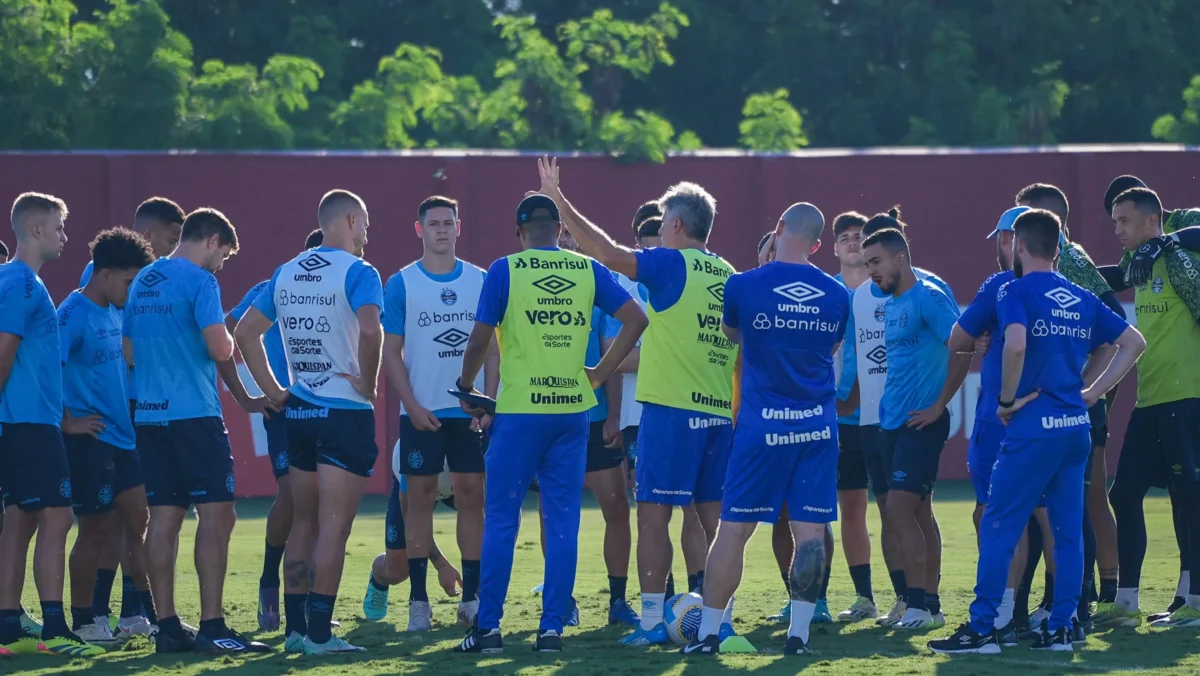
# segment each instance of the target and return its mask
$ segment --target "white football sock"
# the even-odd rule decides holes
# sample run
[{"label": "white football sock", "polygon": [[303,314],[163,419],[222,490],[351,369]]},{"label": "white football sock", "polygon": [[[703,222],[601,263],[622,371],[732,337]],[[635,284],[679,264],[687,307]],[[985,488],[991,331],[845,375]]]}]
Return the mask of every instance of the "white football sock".
[{"label": "white football sock", "polygon": [[809,631],[811,623],[815,610],[815,604],[810,602],[794,600],[790,601],[791,612],[791,616],[788,634],[789,637],[795,636],[800,638],[807,644],[809,637]]},{"label": "white football sock", "polygon": [[698,638],[702,640],[710,636],[718,634],[724,612],[724,610],[719,608],[711,608],[703,605],[701,625],[698,634]]},{"label": "white football sock", "polygon": [[665,599],[665,593],[641,593],[641,623],[640,625],[643,630],[649,630],[663,621],[663,615]]},{"label": "white football sock", "polygon": [[1011,623],[1015,604],[1015,590],[1012,588],[1007,588],[1004,592],[1002,602],[998,608],[994,625],[996,629],[1002,629]]},{"label": "white football sock", "polygon": [[732,625],[734,602],[736,597],[732,595],[724,611],[722,619],[722,623]]},{"label": "white football sock", "polygon": [[1187,599],[1189,595],[1190,589],[1190,572],[1185,570],[1186,571],[1181,571],[1179,580],[1175,596]]},{"label": "white football sock", "polygon": [[1140,607],[1139,603],[1138,588],[1118,588],[1115,603],[1116,606],[1125,610],[1138,610]]}]

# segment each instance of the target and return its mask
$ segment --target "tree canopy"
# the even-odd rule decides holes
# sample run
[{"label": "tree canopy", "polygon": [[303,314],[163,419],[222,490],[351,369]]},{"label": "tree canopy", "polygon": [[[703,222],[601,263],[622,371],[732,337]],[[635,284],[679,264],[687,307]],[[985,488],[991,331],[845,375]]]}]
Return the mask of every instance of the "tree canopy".
[{"label": "tree canopy", "polygon": [[736,146],[758,151],[786,151],[808,146],[971,145],[1200,141],[1200,56],[1185,37],[1200,34],[1200,3],[1158,0],[1135,3],[1098,0],[774,0],[455,0],[0,0],[0,149],[376,149],[464,147],[607,152],[631,161],[662,161],[670,150]]}]

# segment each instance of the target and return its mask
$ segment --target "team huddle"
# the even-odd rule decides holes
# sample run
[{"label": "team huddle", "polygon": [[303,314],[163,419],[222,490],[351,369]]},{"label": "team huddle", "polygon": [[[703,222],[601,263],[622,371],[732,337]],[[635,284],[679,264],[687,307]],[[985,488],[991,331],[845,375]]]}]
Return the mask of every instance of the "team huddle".
[{"label": "team huddle", "polygon": [[[836,620],[869,621],[898,632],[945,627],[939,596],[943,544],[932,500],[942,451],[951,432],[949,405],[979,353],[982,379],[967,461],[977,498],[978,570],[970,617],[949,637],[928,642],[935,653],[995,653],[1028,640],[1036,650],[1073,650],[1096,625],[1135,626],[1142,621],[1138,590],[1147,537],[1141,501],[1153,485],[1170,490],[1181,569],[1175,602],[1148,620],[1158,627],[1200,626],[1200,486],[1200,366],[1188,357],[1200,334],[1200,210],[1165,210],[1157,195],[1132,175],[1114,179],[1104,201],[1124,253],[1118,265],[1098,267],[1069,234],[1067,197],[1053,185],[1025,187],[993,229],[998,266],[962,313],[949,284],[916,266],[899,208],[870,217],[847,211],[831,221],[838,275],[810,264],[826,232],[825,215],[811,203],[792,204],[759,244],[759,267],[742,273],[708,249],[717,201],[696,183],[681,183],[637,209],[632,225],[635,248],[624,247],[575,209],[563,194],[557,160],[538,160],[540,185],[516,207],[515,231],[522,249],[482,269],[456,257],[460,205],[439,195],[420,203],[414,228],[424,254],[386,280],[363,258],[370,217],[361,197],[340,189],[325,194],[299,251],[226,313],[216,275],[239,247],[235,226],[215,208],[185,212],[169,199],[154,197],[139,205],[131,227],[99,232],[79,284],[56,308],[38,272],[65,249],[67,204],[50,194],[24,193],[11,207],[16,246],[0,269],[0,656],[38,652],[93,657],[141,634],[161,653],[241,654],[273,650],[227,626],[222,605],[237,482],[217,381],[244,411],[261,415],[278,493],[268,515],[257,615],[260,630],[283,632],[285,651],[314,655],[365,651],[337,635],[333,617],[351,528],[378,457],[374,409],[381,370],[401,409],[383,551],[372,563],[362,608],[367,621],[388,616],[390,587],[409,582],[408,632],[431,630],[430,565],[468,632],[454,652],[495,654],[504,650],[501,626],[526,492],[537,493],[546,566],[535,651],[559,652],[566,629],[582,623],[574,593],[583,490],[594,492],[605,522],[603,555],[609,582],[608,624],[628,626],[624,647],[677,643],[684,655],[746,650],[732,618],[746,547],[759,523],[769,523],[787,601],[774,620],[788,625],[784,654],[809,655],[811,624],[834,621],[826,600],[840,508],[842,548],[857,598]],[[174,604],[181,523],[194,507],[200,612],[196,627],[183,623]],[[1137,396],[1112,490],[1105,493],[1108,402],[1136,362]],[[867,520],[869,490],[882,517],[882,551],[896,600],[885,614],[876,603]],[[439,502],[455,510],[459,568],[434,541],[433,514]],[[679,507],[688,587],[676,594],[669,523]],[[638,611],[626,600],[632,544],[628,488],[636,495]],[[41,622],[20,606],[31,541]],[[1114,292],[1134,288],[1138,329],[1130,325]],[[1031,610],[1028,597],[1040,562],[1045,564],[1045,598]],[[109,607],[118,564],[123,578],[120,611]],[[62,555],[74,523],[79,530],[69,556]],[[70,565],[69,618],[62,597]]]}]

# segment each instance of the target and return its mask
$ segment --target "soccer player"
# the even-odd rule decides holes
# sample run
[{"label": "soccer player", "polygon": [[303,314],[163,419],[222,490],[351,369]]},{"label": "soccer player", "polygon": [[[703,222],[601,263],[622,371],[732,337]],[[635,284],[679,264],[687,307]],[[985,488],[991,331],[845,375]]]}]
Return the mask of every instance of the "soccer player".
[{"label": "soccer player", "polygon": [[[1006,429],[995,414],[994,402],[1000,391],[1001,363],[1003,336],[997,323],[996,308],[998,291],[1001,286],[1014,278],[1012,271],[1012,223],[1029,207],[1014,207],[1004,212],[988,239],[996,239],[997,261],[1001,271],[987,278],[968,307],[959,318],[952,331],[948,345],[953,353],[984,352],[981,370],[981,386],[977,401],[974,427],[971,433],[967,456],[968,469],[976,494],[976,505],[973,516],[978,540],[985,536],[980,531],[980,520],[987,502],[992,473]],[[1026,568],[1025,548],[1029,545],[1023,533],[1010,566],[1009,580],[994,624],[1000,645],[1015,646],[1017,641],[1017,620],[1014,616],[1015,594]]]},{"label": "soccer player", "polygon": [[[605,522],[603,553],[610,586],[608,625],[623,624],[635,628],[641,620],[626,601],[626,593],[631,546],[630,515],[624,468],[626,455],[619,414],[622,402],[620,373],[614,372],[607,382],[594,391],[598,403],[589,410],[590,423],[585,484],[595,495]],[[593,307],[584,367],[595,368],[603,355],[603,343],[615,341],[620,329],[619,322]],[[579,253],[578,245],[569,232],[562,230],[558,242],[559,249]],[[573,600],[573,607],[566,626],[579,626],[580,618],[578,603]],[[544,517],[543,513],[542,543],[544,551]]]},{"label": "soccer player", "polygon": [[[268,631],[278,630],[280,624],[279,595],[280,580],[279,573],[287,539],[292,526],[294,511],[287,448],[286,420],[281,413],[263,415],[262,422],[267,439],[269,461],[277,484],[276,497],[267,514],[263,571],[260,576],[257,617],[260,629]],[[291,384],[287,356],[278,325],[273,323],[263,340],[270,368],[277,381],[284,385]],[[226,321],[232,331],[270,281],[263,280],[251,288],[237,306],[227,314]],[[306,237],[304,251],[318,247],[323,243],[323,233],[317,228]],[[298,350],[303,346],[292,346]]]},{"label": "soccer player", "polygon": [[[134,417],[137,447],[142,464],[150,513],[146,549],[153,599],[159,618],[155,652],[174,653],[192,650],[215,655],[270,651],[266,645],[248,640],[225,624],[222,604],[229,540],[236,518],[234,507],[235,484],[232,456],[217,387],[218,373],[237,403],[249,413],[262,413],[269,401],[248,395],[233,360],[233,341],[225,326],[216,273],[239,248],[235,228],[221,212],[205,207],[189,213],[184,221],[180,242],[172,253],[144,268],[134,280],[124,310],[122,332],[126,359],[133,367],[137,400]],[[174,589],[179,530],[190,506],[195,505],[198,522],[195,553],[201,600],[201,623],[195,639],[184,630],[176,611]]]},{"label": "soccer player", "polygon": [[[936,653],[999,653],[993,626],[1014,548],[1036,503],[1045,495],[1051,523],[1055,529],[1056,586],[1053,608],[1046,627],[1033,649],[1072,652],[1071,619],[1077,609],[1082,582],[1082,528],[1084,505],[1084,476],[1091,447],[1087,409],[1124,376],[1146,346],[1140,334],[1093,295],[1054,271],[1054,263],[1059,254],[1060,222],[1054,214],[1037,208],[1018,216],[1014,224],[1014,279],[1001,287],[997,294],[998,315],[1004,338],[1001,391],[997,404],[997,416],[1008,427],[992,477],[990,494],[982,519],[988,535],[981,538],[975,601],[971,604],[971,618],[950,637],[928,643]],[[1097,378],[1093,372],[1100,369],[1087,361],[1090,353],[1105,344],[1115,344],[1116,353]]]},{"label": "soccer player", "polygon": [[[400,401],[400,472],[407,478],[408,504],[404,522],[410,587],[408,631],[430,631],[433,616],[425,584],[433,539],[433,516],[440,472],[448,465],[455,486],[458,547],[461,553],[464,588],[457,614],[459,623],[470,627],[478,610],[478,589],[483,520],[484,451],[486,442],[479,425],[461,409],[456,398],[447,393],[447,385],[461,373],[463,346],[469,336],[485,274],[483,270],[456,257],[455,246],[461,231],[458,202],[444,196],[431,196],[418,206],[415,230],[423,245],[422,257],[394,274],[386,283],[383,321],[385,336],[383,359],[389,385]],[[498,355],[492,352],[476,387],[494,397],[498,383]],[[365,600],[363,605],[387,605],[384,600]],[[368,584],[368,596],[379,590]]]},{"label": "soccer player", "polygon": [[1109,495],[1118,524],[1119,582],[1114,603],[1100,605],[1094,618],[1097,623],[1132,627],[1141,622],[1138,594],[1141,568],[1147,547],[1142,503],[1149,486],[1166,484],[1171,492],[1183,572],[1176,596],[1185,597],[1183,606],[1174,605],[1170,615],[1152,620],[1160,626],[1200,626],[1200,578],[1189,573],[1200,569],[1200,499],[1198,459],[1200,455],[1200,430],[1194,422],[1200,413],[1200,384],[1193,355],[1200,333],[1200,282],[1194,276],[1199,260],[1181,244],[1191,228],[1165,236],[1162,204],[1155,192],[1136,186],[1119,194],[1112,203],[1112,216],[1117,237],[1127,253],[1120,266],[1142,284],[1134,287],[1138,327],[1146,336],[1147,348],[1138,366],[1136,405],[1129,422],[1115,480]]},{"label": "soccer player", "polygon": [[[1116,395],[1114,391],[1089,411],[1093,450],[1085,477],[1085,483],[1089,506],[1084,515],[1084,585],[1087,591],[1082,595],[1078,613],[1081,629],[1090,630],[1092,624],[1090,617],[1092,596],[1095,592],[1095,562],[1100,561],[1101,595],[1110,596],[1116,593],[1116,559],[1115,524],[1105,496],[1107,478],[1103,453],[1107,442],[1108,402]],[[1069,240],[1069,203],[1065,194],[1057,186],[1036,182],[1019,191],[1015,199],[1016,205],[1047,210],[1056,215],[1062,224],[1061,257],[1056,268],[1067,280],[1092,292],[1121,317],[1126,317],[1123,307],[1082,246]],[[1054,597],[1053,540],[1044,508],[1038,507],[1029,529],[1032,541],[1042,540],[1041,547],[1026,548],[1027,564],[1017,595],[1018,620],[1027,613],[1029,591],[1040,558],[1044,555],[1047,562],[1045,597],[1041,606],[1030,618],[1034,631],[1047,616]],[[1101,352],[1097,356],[1111,358],[1111,354]],[[1102,465],[1096,473],[1097,458]],[[1099,545],[1102,540],[1105,546],[1101,552]],[[1093,523],[1099,523],[1099,534]]]},{"label": "soccer player", "polygon": [[[889,296],[874,282],[869,279],[851,293],[851,315],[846,333],[853,338],[842,345],[842,373],[839,383],[839,407],[849,406],[852,412],[856,403],[859,413],[860,437],[869,480],[881,518],[881,547],[897,601],[887,614],[876,618],[876,624],[889,627],[900,621],[907,611],[908,581],[905,574],[905,561],[900,548],[900,539],[891,522],[887,505],[892,468],[891,446],[880,424],[880,402],[889,373],[888,356],[884,327],[884,308]],[[902,234],[905,226],[897,206],[889,211],[886,218],[870,218],[859,233],[863,239],[886,227],[899,228]],[[951,288],[937,276],[927,270],[913,266],[913,271],[918,280],[930,282],[943,291],[948,298],[954,298]],[[926,605],[933,605],[935,617],[940,603],[934,588],[925,590],[931,593]],[[930,527],[939,543],[940,535],[934,519]],[[931,548],[941,552],[939,546]]]},{"label": "soccer player", "polygon": [[[371,475],[377,456],[373,402],[376,398],[383,336],[380,315],[384,294],[378,271],[361,257],[367,242],[368,212],[361,198],[346,190],[331,190],[321,198],[316,216],[323,235],[322,247],[306,251],[279,267],[236,329],[237,342],[253,378],[268,399],[284,408],[295,519],[285,548],[285,650],[307,654],[325,654],[364,651],[332,633],[332,613],[344,565],[346,545],[367,478]],[[304,346],[287,354],[294,382],[285,390],[271,373],[262,337],[277,321],[285,346]]]},{"label": "soccer player", "polygon": [[[636,468],[638,428],[643,407],[636,397],[637,373],[640,364],[641,340],[618,369],[622,375],[620,423],[626,448],[630,483]],[[688,591],[699,593],[702,586],[708,542],[693,505],[683,508],[680,544],[688,577]],[[637,248],[645,250],[661,246],[662,211],[657,200],[642,204],[635,213],[632,224]],[[646,312],[649,293],[645,286],[617,272],[618,281],[631,295]],[[667,599],[675,596],[675,583],[669,564],[665,594]],[[605,350],[610,347],[611,339],[604,344]],[[675,547],[671,546],[672,564]],[[610,592],[614,583],[610,580]]]},{"label": "soccer player", "polygon": [[[884,432],[883,457],[890,458],[891,472],[886,511],[903,556],[907,593],[906,612],[895,627],[902,629],[922,629],[944,625],[937,593],[941,563],[941,538],[931,502],[940,455],[950,432],[947,405],[965,378],[972,355],[950,354],[946,344],[959,313],[954,300],[932,282],[920,280],[912,268],[909,244],[900,228],[887,227],[874,232],[863,241],[863,258],[873,282],[890,298],[882,307],[888,366],[886,385],[879,402],[880,427]],[[870,219],[889,227],[899,220],[884,213]],[[870,220],[863,230],[873,230]]]},{"label": "soccer player", "polygon": [[[499,337],[501,382],[486,464],[487,481],[479,611],[474,629],[453,651],[494,654],[504,651],[500,623],[510,578],[522,504],[531,479],[536,475],[545,512],[546,567],[542,614],[534,646],[538,652],[560,652],[565,619],[569,617],[577,563],[581,499],[586,467],[590,409],[596,404],[594,390],[609,377],[632,348],[647,322],[645,315],[603,264],[556,247],[562,224],[556,202],[545,194],[532,193],[519,204],[515,225],[524,251],[497,260],[488,269],[457,386],[461,392],[478,392],[470,387],[483,364],[494,336]],[[593,306],[623,323],[612,347],[592,370],[584,365]],[[473,416],[484,416],[483,410],[471,409]],[[543,189],[554,185],[543,178]]]},{"label": "soccer player", "polygon": [[[101,232],[91,243],[93,273],[84,287],[71,293],[57,309],[63,373],[64,437],[71,474],[73,509],[79,523],[79,532],[70,555],[72,628],[85,641],[102,644],[116,643],[107,618],[93,613],[93,594],[99,556],[106,543],[127,532],[126,545],[131,551],[125,572],[133,578],[144,579],[147,570],[143,548],[148,520],[147,500],[126,391],[126,368],[121,339],[121,309],[125,305],[131,282],[141,269],[154,260],[148,241],[130,230],[114,229]],[[153,608],[148,599],[138,599],[137,608]]]},{"label": "soccer player", "polygon": [[[636,251],[619,245],[597,226],[587,221],[562,195],[556,162],[544,159],[540,163],[544,188],[562,206],[565,223],[585,252],[620,273],[647,286],[650,323],[643,342],[637,397],[643,404],[637,468],[638,560],[642,599],[641,626],[621,641],[625,645],[641,646],[668,642],[666,628],[662,621],[667,566],[671,557],[667,534],[673,507],[694,504],[709,542],[715,537],[720,514],[724,477],[732,442],[732,381],[738,349],[720,330],[724,283],[735,271],[726,261],[706,250],[715,215],[715,200],[702,187],[688,182],[675,185],[661,198],[663,247]],[[724,623],[731,623],[732,601]],[[730,625],[722,635],[734,633]]]},{"label": "soccer player", "polygon": [[[772,549],[787,593],[790,599],[790,578],[795,555],[795,541],[791,528],[791,521],[786,503],[780,508],[777,520],[772,526]],[[824,546],[825,556],[824,575],[811,623],[832,623],[833,619],[828,609],[827,593],[835,548],[831,524],[827,524]],[[764,266],[775,260],[774,231],[770,231],[761,238],[758,244],[758,267]],[[791,604],[789,600],[777,614],[768,617],[768,621],[790,624]],[[740,393],[741,380],[740,371],[735,370],[734,397],[733,415],[736,420],[740,404]],[[840,369],[840,351],[834,358],[835,381]]]},{"label": "soccer player", "polygon": [[[364,615],[367,620],[377,621],[386,617],[388,609],[388,593],[390,586],[402,583],[409,578],[409,563],[406,550],[405,525],[405,513],[408,508],[406,478],[401,472],[400,441],[393,447],[392,462],[394,479],[385,517],[385,552],[378,555],[372,563],[368,591],[364,599]],[[438,581],[449,597],[460,596],[463,580],[461,574],[442,553],[434,540],[431,545],[428,559],[438,575]],[[451,509],[455,509],[451,475],[447,466],[438,477],[440,495],[442,487],[449,487],[450,495],[438,500]]]},{"label": "soccer player", "polygon": [[[154,615],[148,580],[144,567],[139,567],[131,558],[143,547],[132,544],[122,524],[118,522],[118,529],[113,537],[106,538],[102,546],[93,595],[95,616],[109,623],[112,611],[109,605],[118,562],[122,563],[122,601],[119,619],[109,624],[121,639],[148,633],[153,629],[150,617]],[[149,241],[155,259],[169,255],[178,244],[185,213],[174,201],[163,197],[151,197],[140,204],[135,211],[132,229]],[[131,369],[126,376],[126,388],[130,401],[131,416],[136,395]],[[93,262],[89,260],[81,275],[79,289],[86,286],[93,272]],[[185,625],[185,629],[194,634],[193,630]]]},{"label": "soccer player", "polygon": [[[65,419],[69,428],[75,423],[64,416],[58,323],[50,296],[38,273],[46,262],[59,258],[66,242],[64,221],[68,215],[67,205],[59,198],[39,193],[23,193],[15,200],[9,217],[17,243],[12,262],[0,267],[0,483],[4,487],[5,527],[0,534],[0,655],[46,652],[76,657],[103,654],[105,649],[85,643],[67,627],[62,601],[66,536],[72,525],[71,511],[72,490],[62,427]],[[25,631],[20,601],[25,578],[27,552],[35,531],[34,573],[44,624],[39,638]]]},{"label": "soccer player", "polygon": [[[862,442],[859,410],[837,419],[840,451],[837,470],[838,500],[841,510],[841,537],[843,551],[856,594],[856,599],[849,608],[839,613],[838,620],[854,622],[879,617],[873,594],[870,563],[871,544],[867,529],[867,490],[871,483]],[[861,245],[863,227],[868,220],[863,214],[853,211],[840,214],[833,220],[834,251],[841,271],[833,277],[843,284],[848,291],[853,292],[869,280],[863,260]],[[838,378],[844,366],[842,351],[833,358]],[[824,587],[828,587],[829,573],[826,569]]]},{"label": "soccer player", "polygon": [[708,558],[702,620],[697,638],[680,651],[685,654],[718,654],[719,632],[729,599],[740,583],[745,547],[759,521],[774,523],[783,504],[787,502],[797,550],[791,568],[791,612],[785,655],[808,655],[809,625],[815,610],[826,566],[825,541],[827,524],[836,519],[838,450],[833,356],[842,340],[849,314],[849,295],[844,285],[807,262],[819,247],[825,219],[812,204],[798,203],[785,210],[775,231],[775,261],[749,272],[733,275],[726,284],[722,329],[734,343],[742,344],[742,398],[725,484],[720,528]]}]

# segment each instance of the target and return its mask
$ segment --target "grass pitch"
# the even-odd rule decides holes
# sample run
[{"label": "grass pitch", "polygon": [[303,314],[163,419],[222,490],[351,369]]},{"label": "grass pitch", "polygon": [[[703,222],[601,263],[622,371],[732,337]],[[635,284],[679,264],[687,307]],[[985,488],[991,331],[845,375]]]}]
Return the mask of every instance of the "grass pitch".
[{"label": "grass pitch", "polygon": [[[345,573],[335,614],[347,639],[368,649],[366,654],[332,658],[277,654],[241,659],[154,655],[149,645],[140,639],[94,661],[38,655],[0,659],[0,674],[44,675],[86,671],[95,676],[122,676],[145,673],[184,676],[270,676],[281,674],[356,676],[415,673],[600,675],[616,673],[645,676],[664,674],[695,676],[724,673],[833,675],[882,673],[912,675],[962,676],[1020,672],[1027,675],[1137,673],[1156,674],[1200,674],[1200,645],[1196,629],[1153,630],[1148,628],[1105,630],[1090,637],[1086,647],[1070,656],[1031,652],[1025,644],[996,656],[934,656],[923,645],[931,637],[945,635],[965,619],[974,581],[976,548],[971,518],[974,497],[966,482],[939,485],[937,513],[943,533],[945,554],[941,598],[949,626],[930,634],[881,631],[871,623],[814,625],[811,643],[817,654],[809,658],[784,658],[780,653],[787,628],[764,621],[786,601],[765,526],[760,528],[747,551],[746,574],[736,600],[735,627],[759,649],[759,654],[683,658],[673,649],[630,649],[614,643],[626,630],[606,627],[607,580],[601,552],[603,523],[599,510],[586,501],[580,539],[581,557],[575,592],[582,609],[582,626],[566,633],[566,651],[557,657],[532,653],[530,645],[540,612],[540,599],[529,592],[541,579],[543,563],[539,548],[535,501],[528,499],[504,621],[505,654],[493,657],[461,656],[448,653],[464,632],[453,624],[457,600],[444,598],[431,571],[428,585],[434,606],[435,630],[425,635],[407,635],[407,584],[392,589],[392,609],[385,622],[363,622],[361,604],[371,561],[383,548],[385,502],[380,496],[366,499],[350,540]],[[240,518],[233,536],[225,598],[228,624],[282,651],[282,632],[255,635],[256,589],[261,567],[266,500],[245,500],[238,504]],[[1144,613],[1164,610],[1174,594],[1178,570],[1178,556],[1166,495],[1154,494],[1145,505],[1151,544],[1144,569],[1141,600]],[[178,604],[183,620],[198,624],[198,589],[191,557],[195,520],[185,522],[179,565]],[[836,553],[828,603],[835,615],[853,600],[853,591],[840,550]],[[879,520],[872,508],[870,528],[874,542],[873,573],[878,604],[890,607],[890,585],[878,546]],[[439,542],[457,560],[452,512],[439,510],[434,528]],[[24,596],[27,608],[38,608],[30,570]],[[636,572],[629,584],[631,603],[638,609]],[[685,581],[681,555],[676,555],[676,580]],[[119,607],[120,581],[113,592],[114,607]],[[1040,571],[1033,602],[1041,597]]]}]

